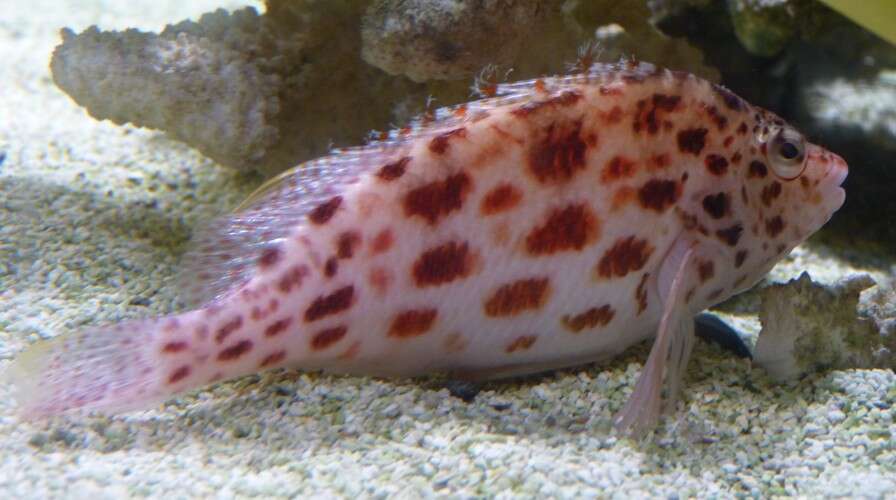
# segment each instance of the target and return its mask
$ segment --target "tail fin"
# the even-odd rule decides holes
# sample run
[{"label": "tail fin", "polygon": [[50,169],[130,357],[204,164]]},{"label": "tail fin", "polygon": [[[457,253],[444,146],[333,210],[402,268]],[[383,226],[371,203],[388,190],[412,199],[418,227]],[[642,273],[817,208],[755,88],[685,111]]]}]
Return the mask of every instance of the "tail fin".
[{"label": "tail fin", "polygon": [[170,396],[172,392],[164,390],[164,374],[154,359],[157,333],[159,321],[130,322],[103,328],[91,328],[38,343],[19,355],[3,378],[14,386],[14,394],[23,416],[32,418],[53,415],[77,409],[115,412],[147,408]]}]

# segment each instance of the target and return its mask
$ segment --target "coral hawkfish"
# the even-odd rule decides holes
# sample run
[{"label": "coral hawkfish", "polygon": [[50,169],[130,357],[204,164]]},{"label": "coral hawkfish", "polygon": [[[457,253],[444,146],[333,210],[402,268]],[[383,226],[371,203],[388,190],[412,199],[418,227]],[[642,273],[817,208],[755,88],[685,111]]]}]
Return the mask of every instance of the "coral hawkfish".
[{"label": "coral hawkfish", "polygon": [[663,406],[674,401],[694,342],[693,315],[750,287],[795,246],[819,229],[843,203],[847,166],[841,158],[812,143],[774,114],[749,104],[726,89],[692,75],[626,60],[617,64],[596,64],[577,74],[494,85],[484,98],[436,112],[365,146],[336,150],[281,177],[236,213],[215,222],[198,235],[186,274],[196,308],[187,312],[62,335],[23,354],[12,369],[25,415],[42,416],[78,409],[113,411],[140,409],[192,389],[261,370],[283,367],[386,376],[414,376],[438,371],[463,379],[488,379],[532,373],[607,359],[655,335],[652,349],[629,401],[616,417],[619,428],[638,432],[654,426]]}]

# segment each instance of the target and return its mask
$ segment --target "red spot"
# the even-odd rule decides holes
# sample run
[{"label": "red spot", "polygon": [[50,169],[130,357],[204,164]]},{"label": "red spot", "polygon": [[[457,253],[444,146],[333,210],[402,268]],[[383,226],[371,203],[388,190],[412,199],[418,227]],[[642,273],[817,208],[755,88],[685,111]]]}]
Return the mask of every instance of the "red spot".
[{"label": "red spot", "polygon": [[165,344],[162,350],[165,353],[176,353],[185,350],[188,346],[187,342],[181,341],[174,342],[170,342]]},{"label": "red spot", "polygon": [[354,287],[350,285],[339,289],[329,295],[317,297],[306,310],[304,316],[306,322],[313,322],[330,315],[336,314],[344,311],[350,308],[354,303]]},{"label": "red spot", "polygon": [[322,350],[331,346],[343,338],[347,332],[347,326],[341,326],[325,329],[320,331],[313,336],[311,340],[311,348],[314,350]]},{"label": "red spot", "polygon": [[405,173],[407,165],[410,161],[411,157],[406,156],[394,162],[384,165],[377,171],[376,176],[385,181],[392,181],[401,177]]},{"label": "red spot", "polygon": [[407,216],[419,216],[423,218],[431,225],[435,225],[440,219],[461,208],[465,198],[471,187],[471,181],[467,174],[462,172],[451,176],[442,181],[437,181],[414,189],[407,193],[404,199],[404,209]]},{"label": "red spot", "polygon": [[221,351],[216,358],[220,361],[229,361],[237,359],[252,349],[252,342],[248,340],[243,340]]},{"label": "red spot", "polygon": [[217,329],[215,334],[215,338],[216,342],[220,343],[224,340],[231,334],[238,330],[242,326],[243,322],[242,316],[237,316],[232,319]]},{"label": "red spot", "polygon": [[602,278],[623,277],[632,272],[637,271],[643,268],[655,249],[646,240],[637,238],[633,235],[617,240],[615,244],[604,253],[597,265],[597,275]]},{"label": "red spot", "polygon": [[710,279],[714,276],[714,261],[702,261],[698,263],[698,275],[701,283],[704,283]]},{"label": "red spot", "polygon": [[616,105],[610,111],[606,112],[600,112],[601,119],[608,125],[612,125],[620,122],[623,118],[623,111],[620,106]]},{"label": "red spot", "polygon": [[360,350],[361,342],[357,340],[349,346],[344,352],[336,358],[344,361],[349,360],[356,358]]},{"label": "red spot", "polygon": [[191,368],[187,365],[181,366],[171,373],[168,379],[168,384],[174,384],[180,381],[189,376],[191,372]]},{"label": "red spot", "polygon": [[271,366],[277,364],[281,362],[285,359],[286,355],[286,350],[280,350],[268,355],[264,358],[262,360],[259,365],[259,368],[263,368]]},{"label": "red spot", "polygon": [[498,288],[484,304],[484,312],[491,317],[497,317],[514,316],[526,310],[536,310],[541,308],[546,301],[549,294],[549,280],[545,278],[532,278],[509,283]]},{"label": "red spot", "polygon": [[713,175],[720,176],[725,174],[727,170],[728,166],[728,161],[723,157],[719,155],[713,154],[709,154],[705,159],[705,164],[707,168]]},{"label": "red spot", "polygon": [[278,282],[278,289],[284,293],[289,293],[292,289],[300,286],[304,278],[308,273],[308,268],[304,265],[296,265],[283,274]]},{"label": "red spot", "polygon": [[741,99],[730,91],[714,83],[713,88],[724,104],[730,109],[736,111],[740,111],[743,106]]},{"label": "red spot", "polygon": [[374,289],[379,295],[383,295],[386,293],[391,282],[391,275],[385,268],[377,267],[369,271],[368,280],[369,282]]},{"label": "red spot", "polygon": [[337,256],[341,259],[348,259],[353,257],[356,247],[361,243],[361,237],[356,231],[348,231],[340,234],[337,243]]},{"label": "red spot", "polygon": [[736,246],[742,233],[743,229],[742,225],[738,223],[730,227],[722,229],[716,231],[716,236],[728,245],[733,247]]},{"label": "red spot", "polygon": [[721,192],[713,195],[708,195],[703,198],[702,203],[704,209],[709,216],[715,219],[720,219],[729,213],[730,203],[729,198],[726,193]]},{"label": "red spot", "polygon": [[738,151],[733,154],[731,158],[731,163],[735,165],[739,164],[742,158],[742,154]]},{"label": "red spot", "polygon": [[705,128],[693,128],[680,131],[677,136],[677,140],[679,149],[682,153],[689,153],[698,156],[702,151],[705,145],[705,141],[708,130]]},{"label": "red spot", "polygon": [[528,350],[534,344],[537,339],[537,336],[533,336],[522,336],[518,337],[511,342],[504,350],[508,353],[512,353],[518,351],[524,350]]},{"label": "red spot", "polygon": [[633,176],[637,170],[635,162],[624,157],[620,156],[616,156],[609,160],[602,170],[600,180],[605,183]]},{"label": "red spot", "polygon": [[492,189],[483,199],[480,206],[480,210],[483,215],[491,215],[510,210],[516,206],[522,199],[522,194],[510,184],[504,183]]},{"label": "red spot", "polygon": [[599,326],[605,326],[615,317],[615,312],[609,304],[598,307],[593,307],[575,316],[564,316],[561,321],[566,329],[574,333],[578,333],[585,329],[590,329]]},{"label": "red spot", "polygon": [[375,236],[371,243],[371,254],[375,255],[383,253],[389,250],[393,243],[393,238],[392,231],[388,229],[384,229]]},{"label": "red spot", "polygon": [[178,330],[180,326],[180,321],[176,318],[169,318],[165,323],[163,327],[163,331],[167,333],[172,333]]},{"label": "red spot", "polygon": [[782,185],[777,181],[773,181],[772,183],[764,187],[761,193],[761,199],[763,204],[767,207],[771,206],[772,202],[779,197],[782,191]]},{"label": "red spot", "polygon": [[740,268],[746,259],[748,255],[748,254],[747,250],[741,250],[736,253],[735,258],[735,266],[736,268]]},{"label": "red spot", "polygon": [[715,124],[719,130],[719,131],[723,131],[727,127],[728,121],[727,117],[719,113],[718,109],[714,106],[710,106],[706,109],[710,118]]},{"label": "red spot", "polygon": [[730,147],[733,142],[734,138],[734,137],[729,135],[729,136],[726,137],[723,142],[723,146],[726,148]]},{"label": "red spot", "polygon": [[292,318],[285,318],[278,320],[266,327],[264,334],[267,337],[272,337],[278,335],[286,330],[292,322]]},{"label": "red spot", "polygon": [[436,309],[422,309],[405,311],[397,315],[393,320],[387,336],[401,338],[407,338],[419,336],[429,331],[432,327],[438,314]]},{"label": "red spot", "polygon": [[413,276],[418,287],[435,286],[441,285],[468,276],[472,269],[472,258],[467,243],[452,242],[432,248],[422,253],[413,266]]},{"label": "red spot", "polygon": [[327,222],[332,218],[342,202],[342,196],[336,196],[319,205],[309,212],[308,218],[313,223],[319,225],[325,224]]},{"label": "red spot", "polygon": [[647,307],[647,293],[646,284],[649,277],[651,273],[645,273],[640,280],[635,292],[635,296],[637,303],[638,307],[636,315],[640,315]]},{"label": "red spot", "polygon": [[282,252],[278,246],[274,246],[265,249],[262,253],[258,260],[258,264],[262,269],[267,268],[274,266],[278,262],[279,262],[282,256]]},{"label": "red spot", "polygon": [[623,186],[614,192],[612,200],[611,211],[616,211],[632,202],[636,196],[636,191],[632,188],[628,186]]},{"label": "red spot", "polygon": [[442,345],[445,351],[453,353],[462,352],[468,345],[468,341],[463,335],[458,332],[454,332],[450,334],[443,340]]},{"label": "red spot", "polygon": [[737,129],[737,133],[740,135],[744,135],[748,132],[748,128],[745,122],[742,122]]},{"label": "red spot", "polygon": [[466,127],[461,127],[443,133],[435,137],[430,141],[429,150],[434,153],[440,155],[445,153],[450,146],[449,142],[454,136],[462,138],[466,137]]},{"label": "red spot", "polygon": [[338,261],[336,257],[330,257],[326,262],[324,266],[324,275],[328,278],[332,278],[337,273],[338,269]]},{"label": "red spot", "polygon": [[680,194],[680,186],[675,180],[665,180],[653,179],[648,181],[639,188],[638,195],[640,203],[644,208],[653,210],[657,212],[663,212],[676,202]]},{"label": "red spot", "polygon": [[510,112],[515,116],[523,118],[542,109],[549,107],[564,107],[571,106],[583,98],[582,94],[576,91],[568,90],[556,96],[544,100],[529,102]]},{"label": "red spot", "polygon": [[663,153],[651,156],[648,163],[648,167],[654,170],[659,170],[664,169],[671,165],[671,160],[668,154]]},{"label": "red spot", "polygon": [[563,251],[580,250],[597,239],[599,228],[597,219],[584,204],[573,204],[561,209],[553,209],[542,226],[536,228],[526,237],[526,248],[530,255],[548,255]]},{"label": "red spot", "polygon": [[253,321],[257,321],[263,318],[264,314],[262,310],[259,306],[253,306],[250,313],[250,317]]},{"label": "red spot", "polygon": [[552,123],[545,131],[545,138],[529,151],[529,166],[536,179],[542,183],[561,183],[570,181],[577,171],[585,168],[585,154],[588,147],[581,137],[581,121],[577,121],[570,127],[565,127]]},{"label": "red spot", "polygon": [[774,238],[782,232],[785,226],[783,219],[779,216],[776,216],[766,221],[766,232],[769,236]]},{"label": "red spot", "polygon": [[750,163],[748,170],[748,178],[762,178],[766,177],[767,173],[767,168],[765,164],[757,160],[755,160]]},{"label": "red spot", "polygon": [[661,94],[654,94],[648,106],[648,99],[643,99],[637,102],[638,111],[633,123],[633,129],[635,133],[639,133],[642,129],[646,130],[648,134],[652,135],[656,134],[659,130],[663,115],[675,111],[681,100],[681,96],[672,96]]}]

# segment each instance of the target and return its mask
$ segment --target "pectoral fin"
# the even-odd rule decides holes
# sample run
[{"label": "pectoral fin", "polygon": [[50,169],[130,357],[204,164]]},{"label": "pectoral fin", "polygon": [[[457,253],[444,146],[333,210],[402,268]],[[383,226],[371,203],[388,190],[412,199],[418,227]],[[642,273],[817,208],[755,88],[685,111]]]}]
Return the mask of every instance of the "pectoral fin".
[{"label": "pectoral fin", "polygon": [[695,251],[694,246],[686,242],[678,242],[666,258],[660,271],[660,296],[664,303],[663,313],[653,346],[631,396],[614,421],[618,431],[635,436],[643,435],[656,425],[664,406],[671,408],[675,401],[695,341],[693,313],[686,304],[685,289],[692,282],[693,266]]}]

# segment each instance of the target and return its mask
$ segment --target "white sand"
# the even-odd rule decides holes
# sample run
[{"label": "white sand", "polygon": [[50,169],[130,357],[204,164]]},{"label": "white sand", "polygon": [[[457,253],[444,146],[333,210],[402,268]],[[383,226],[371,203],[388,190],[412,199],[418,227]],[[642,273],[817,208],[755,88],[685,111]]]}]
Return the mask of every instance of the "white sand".
[{"label": "white sand", "polygon": [[[39,424],[17,421],[7,387],[0,387],[0,498],[119,498],[125,496],[187,497],[400,496],[591,497],[597,495],[728,496],[777,494],[891,496],[896,489],[896,441],[893,436],[896,395],[896,377],[892,371],[836,372],[807,379],[789,388],[774,385],[762,372],[711,347],[699,345],[690,368],[685,411],[665,422],[652,445],[616,439],[609,432],[609,419],[630,391],[647,349],[640,347],[608,366],[569,371],[529,382],[491,385],[470,404],[454,398],[432,381],[394,383],[355,377],[325,377],[279,372],[221,385],[148,412],[110,418],[69,417]],[[163,313],[175,307],[174,277],[179,254],[194,223],[235,205],[255,181],[219,168],[194,152],[155,133],[95,122],[53,86],[47,67],[59,27],[118,29],[131,26],[157,30],[165,23],[240,3],[224,0],[105,2],[101,1],[3,0],[0,4],[0,155],[6,158],[0,166],[0,371],[30,342],[88,324]]]}]

